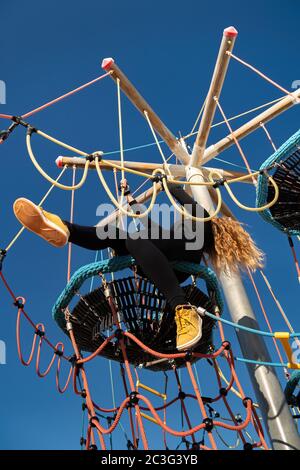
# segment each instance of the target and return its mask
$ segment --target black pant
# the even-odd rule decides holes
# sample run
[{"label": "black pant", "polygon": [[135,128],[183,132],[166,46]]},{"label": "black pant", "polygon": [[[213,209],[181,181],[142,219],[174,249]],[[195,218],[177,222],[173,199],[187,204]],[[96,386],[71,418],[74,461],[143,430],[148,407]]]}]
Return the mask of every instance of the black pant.
[{"label": "black pant", "polygon": [[[65,221],[70,233],[69,241],[84,248],[92,250],[101,250],[109,248],[113,249],[117,255],[131,255],[135,258],[138,268],[138,272],[151,280],[163,295],[173,310],[177,307],[175,306],[186,303],[184,292],[180,285],[183,282],[190,276],[186,273],[182,273],[172,269],[169,261],[188,261],[196,263],[200,263],[203,252],[213,241],[213,237],[210,222],[206,222],[204,226],[204,245],[202,249],[196,250],[186,250],[186,243],[192,241],[187,239],[183,233],[182,238],[178,239],[174,238],[174,225],[171,229],[169,239],[165,239],[161,237],[158,239],[149,239],[143,238],[142,233],[139,238],[131,238],[128,233],[114,227],[114,237],[104,239],[97,236],[97,227],[85,226],[70,223]],[[191,213],[196,216],[197,205],[189,195],[180,187],[173,186],[170,188],[174,197],[183,205],[188,204],[188,209],[191,208]],[[204,209],[204,217],[209,216]],[[104,230],[109,229],[107,225]],[[151,223],[151,219],[146,220]]]}]

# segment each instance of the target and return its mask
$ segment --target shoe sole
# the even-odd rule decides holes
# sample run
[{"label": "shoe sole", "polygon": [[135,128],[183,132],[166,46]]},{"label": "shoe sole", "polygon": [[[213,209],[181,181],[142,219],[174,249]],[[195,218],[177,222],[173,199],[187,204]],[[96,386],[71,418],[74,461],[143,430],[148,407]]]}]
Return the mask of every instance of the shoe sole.
[{"label": "shoe sole", "polygon": [[192,340],[188,342],[183,345],[177,347],[176,349],[179,351],[190,349],[198,344],[200,340],[202,337],[202,320],[199,316],[199,332],[197,336]]},{"label": "shoe sole", "polygon": [[57,225],[46,218],[43,213],[41,208],[36,205],[26,198],[20,198],[15,201],[13,207],[14,213],[16,217],[24,227],[25,227],[30,231],[36,234],[55,247],[63,247],[67,243],[68,239],[67,234]]}]

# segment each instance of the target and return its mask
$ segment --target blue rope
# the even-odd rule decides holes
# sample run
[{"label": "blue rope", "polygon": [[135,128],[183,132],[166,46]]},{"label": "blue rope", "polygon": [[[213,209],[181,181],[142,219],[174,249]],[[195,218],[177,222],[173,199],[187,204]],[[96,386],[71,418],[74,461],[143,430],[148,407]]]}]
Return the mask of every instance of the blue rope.
[{"label": "blue rope", "polygon": [[264,332],[260,330],[253,329],[230,321],[222,318],[220,318],[214,315],[209,312],[206,312],[205,314],[215,320],[220,321],[225,324],[229,325],[237,329],[243,330],[248,332],[263,336],[269,337],[273,337],[275,335],[269,332]]},{"label": "blue rope", "polygon": [[[122,151],[126,152],[138,150],[150,147],[155,146],[157,145],[155,141],[151,143],[145,144],[125,149]],[[228,164],[228,165],[243,169],[244,171],[245,167],[245,166],[234,163],[215,156],[214,160],[220,161],[220,162]],[[116,150],[112,151],[104,152],[103,155],[106,156],[120,154],[120,150]],[[163,144],[165,143],[162,139],[161,141],[160,139],[159,144]],[[252,170],[253,172],[256,170]]]},{"label": "blue rope", "polygon": [[[119,271],[131,267],[135,265],[135,260],[130,256],[119,256],[89,264],[82,267],[75,272],[67,285],[58,298],[52,309],[52,314],[54,319],[62,329],[65,329],[65,323],[64,310],[68,305],[76,293],[80,288],[84,281],[100,273],[109,273]],[[188,273],[199,277],[205,280],[207,288],[209,292],[214,292],[216,296],[216,301],[221,311],[224,309],[224,303],[221,294],[218,281],[215,272],[208,267],[197,264],[184,261],[176,261],[171,263],[174,268],[179,271]],[[206,315],[216,321],[219,321],[234,328],[262,336],[269,337],[274,337],[275,333],[266,332],[240,325],[233,322],[217,316],[207,311]],[[300,333],[291,333],[289,338],[300,337]]]},{"label": "blue rope", "polygon": [[288,364],[285,364],[273,362],[267,362],[254,360],[242,358],[240,357],[235,357],[235,360],[239,362],[249,363],[251,364],[268,366],[273,367],[283,367],[287,368]]},{"label": "blue rope", "polygon": [[[58,298],[53,307],[52,311],[52,315],[54,319],[62,329],[65,329],[65,321],[64,310],[69,304],[76,293],[80,288],[84,281],[100,273],[109,273],[119,271],[131,267],[135,265],[135,260],[130,256],[121,256],[96,262],[83,266],[74,273],[69,282]],[[223,309],[224,305],[216,274],[210,268],[197,264],[184,261],[177,261],[170,263],[174,268],[179,271],[188,273],[192,275],[198,276],[206,282],[208,292],[215,292],[216,300],[221,312]]]},{"label": "blue rope", "polygon": [[[300,129],[292,136],[278,149],[261,165],[260,170],[264,170],[268,168],[273,164],[277,162],[286,160],[289,157],[298,149],[300,142]],[[260,174],[258,177],[256,192],[256,207],[258,208],[263,206],[267,203],[268,191],[268,177],[264,174]],[[300,231],[294,229],[287,231],[285,227],[275,220],[274,219],[269,209],[259,212],[262,218],[280,230],[291,235],[300,235]]]},{"label": "blue rope", "polygon": [[[231,326],[235,328],[236,329],[247,331],[247,332],[267,337],[274,337],[275,333],[266,332],[259,330],[247,327],[243,325],[238,324],[220,317],[218,317],[214,315],[209,312],[205,312],[205,315],[215,320]],[[290,333],[290,338],[296,337],[300,337],[300,333]]]},{"label": "blue rope", "polygon": [[[143,149],[149,147],[155,146],[157,145],[156,142],[152,142],[152,143],[145,144],[129,148],[122,150],[125,152],[126,152]],[[116,151],[112,151],[104,152],[103,156],[104,155],[111,155],[120,154],[120,150],[114,150]],[[164,141],[160,139],[159,144],[164,144]]]}]

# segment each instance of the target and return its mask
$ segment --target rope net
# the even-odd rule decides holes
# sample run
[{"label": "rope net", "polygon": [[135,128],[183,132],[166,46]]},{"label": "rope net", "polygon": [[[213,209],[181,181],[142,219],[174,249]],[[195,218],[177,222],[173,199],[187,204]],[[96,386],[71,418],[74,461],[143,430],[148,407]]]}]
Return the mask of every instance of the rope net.
[{"label": "rope net", "polygon": [[[85,329],[81,330],[80,345],[78,339],[78,325],[73,314],[68,318],[66,326],[73,348],[73,353],[66,356],[64,343],[60,342],[54,344],[47,337],[44,324],[33,322],[25,309],[25,298],[16,297],[1,271],[0,276],[17,309],[17,324],[16,329],[18,352],[21,363],[27,367],[34,362],[37,374],[41,379],[45,377],[55,368],[56,385],[59,393],[64,393],[72,384],[74,393],[84,400],[84,408],[87,414],[87,431],[82,440],[86,449],[99,448],[104,449],[109,448],[111,435],[121,425],[127,437],[126,446],[133,449],[151,449],[151,437],[154,431],[152,426],[161,427],[165,448],[169,448],[170,435],[180,448],[209,450],[227,447],[244,449],[255,448],[268,448],[256,405],[244,392],[235,369],[235,361],[230,342],[224,340],[223,324],[219,323],[219,332],[221,340],[218,347],[210,347],[210,353],[191,352],[167,354],[151,348],[123,326],[119,321],[117,307],[111,289],[107,295],[106,300],[111,310],[112,324],[105,323],[98,327],[101,334],[105,331],[110,331],[105,340],[90,355],[83,355],[80,346],[84,348]],[[124,389],[124,398],[117,406],[105,407],[91,396],[87,368],[89,362],[99,360],[99,356],[116,359],[116,353],[120,368],[120,380]],[[161,393],[140,380],[143,368],[130,364],[132,344],[140,353],[141,357],[153,360],[150,369],[162,370],[161,361],[168,365],[168,381],[173,380],[178,390],[178,394],[169,396],[168,389]],[[204,396],[200,390],[202,385],[193,364],[197,360],[206,361],[214,371],[216,392],[214,396]],[[22,345],[22,324],[24,320],[33,328],[33,339],[26,357]],[[40,366],[43,351],[46,346],[52,350],[52,357],[42,372]],[[239,413],[230,404],[230,398],[233,393],[238,393],[240,404]],[[189,384],[184,385],[180,379],[180,370],[182,366],[186,367],[189,379]],[[65,383],[61,384],[61,366],[67,369]],[[228,414],[223,417],[216,409],[221,404]],[[225,377],[220,367],[221,362],[228,370],[228,378]],[[190,412],[191,401],[197,410],[197,414]],[[161,404],[153,405],[152,396]],[[114,353],[108,351],[113,341]],[[229,430],[233,432],[233,437],[227,438]],[[89,295],[95,295],[95,291],[84,298],[86,302]],[[182,422],[177,418],[182,415]],[[94,306],[94,300],[89,306]],[[226,433],[224,438],[222,431]]]},{"label": "rope net", "polygon": [[[0,277],[17,310],[16,333],[18,356],[24,366],[35,364],[37,375],[43,379],[54,369],[57,390],[63,395],[70,386],[83,403],[82,407],[85,418],[80,443],[86,449],[113,448],[113,435],[121,431],[125,441],[117,446],[129,449],[157,448],[157,428],[161,431],[162,448],[215,450],[220,448],[237,449],[268,449],[258,405],[245,393],[237,373],[237,361],[260,363],[251,359],[235,357],[230,343],[226,338],[223,325],[237,326],[220,316],[221,310],[215,285],[206,295],[195,284],[185,288],[189,300],[205,311],[203,339],[196,349],[182,353],[175,352],[175,331],[168,308],[162,296],[149,281],[135,276],[107,281],[103,273],[93,274],[90,292],[81,295],[78,285],[64,306],[60,304],[60,326],[70,339],[73,351],[66,355],[64,342],[54,343],[48,338],[44,324],[34,322],[25,309],[25,298],[16,296],[1,269],[4,258],[23,232],[23,227],[0,254]],[[106,152],[106,156],[118,152],[122,158],[119,164],[105,159],[102,151],[87,152],[59,140],[34,127],[26,121],[29,117],[103,79],[113,72],[109,72],[20,116],[0,114],[0,118],[12,121],[10,127],[0,132],[0,143],[4,143],[19,125],[27,130],[26,141],[29,157],[37,170],[52,185],[39,204],[43,204],[54,187],[71,191],[71,221],[74,213],[74,192],[83,186],[92,167],[96,169],[100,182],[119,213],[136,218],[143,217],[152,210],[157,194],[157,183],[160,183],[171,203],[182,216],[191,217],[184,209],[176,204],[168,189],[168,182],[174,182],[168,164],[170,157],[166,158],[148,113],[144,109],[144,114],[155,142],[124,150],[120,90],[120,80],[117,81],[118,115],[120,150]],[[201,183],[175,180],[179,184],[206,186],[215,192],[217,201],[215,213],[207,219],[193,218],[198,221],[209,220],[218,214],[223,203],[220,187],[224,188],[232,201],[245,211],[272,213],[275,220],[280,186],[285,177],[277,168],[273,178],[268,172],[278,167],[277,161],[270,162],[257,171],[252,170],[230,124],[233,120],[281,100],[280,98],[228,119],[218,99],[217,106],[222,116],[222,121],[211,126],[226,125],[246,167],[247,175],[225,179],[217,170],[211,170]],[[299,396],[294,395],[300,379],[298,371],[289,376],[288,368],[299,369],[299,365],[293,360],[288,340],[292,338],[299,341],[266,276],[260,272],[289,330],[288,336],[274,332],[251,273],[249,275],[257,296],[269,330],[265,332],[243,327],[250,332],[272,338],[280,362],[265,364],[282,368],[288,380],[286,396],[295,416],[299,411]],[[60,179],[67,167],[54,179],[45,172],[36,159],[31,141],[34,134],[82,157],[84,170],[80,180],[77,184],[74,165],[71,185],[61,184]],[[126,185],[121,184],[119,193],[116,175],[119,171],[124,182],[126,172],[152,182],[152,198],[149,206],[143,214],[135,214],[123,205]],[[147,147],[155,144],[162,158],[163,167],[150,172],[135,170],[126,166],[124,152]],[[88,366],[103,357],[109,364],[112,394],[111,403],[98,391],[95,397],[91,391]],[[264,182],[267,195],[255,208],[240,204],[229,185],[250,180],[255,187],[257,180]],[[22,336],[22,322],[27,322],[33,330],[33,337],[26,356],[23,351]],[[102,169],[103,165],[113,170],[118,196],[113,195],[106,182]],[[295,96],[231,53],[231,57],[261,76],[288,96]],[[113,376],[112,363],[118,367],[123,396],[117,401]],[[162,374],[162,388],[157,390],[152,385],[148,370]],[[41,358],[46,347],[52,354],[47,366],[41,367]],[[71,247],[69,247],[67,281],[71,284]],[[202,109],[192,130],[182,140],[193,137]],[[283,354],[278,345],[280,341],[289,361],[284,363]],[[262,121],[261,125],[274,148],[272,139]],[[198,375],[197,364],[208,373]],[[76,305],[70,306],[74,294],[78,301]],[[94,279],[101,284],[92,290]],[[298,230],[298,220],[290,220]],[[65,380],[61,379],[63,367]]]}]

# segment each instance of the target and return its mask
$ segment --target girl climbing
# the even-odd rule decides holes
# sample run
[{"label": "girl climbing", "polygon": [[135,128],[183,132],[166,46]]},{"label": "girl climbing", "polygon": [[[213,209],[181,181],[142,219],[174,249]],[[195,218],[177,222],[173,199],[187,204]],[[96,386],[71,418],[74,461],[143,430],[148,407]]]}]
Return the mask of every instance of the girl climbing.
[{"label": "girl climbing", "polygon": [[[95,226],[82,226],[62,220],[59,216],[44,210],[27,199],[19,197],[14,204],[14,213],[23,226],[35,233],[56,247],[62,247],[69,242],[87,249],[94,250],[113,249],[116,255],[131,255],[136,261],[138,272],[150,280],[164,296],[174,313],[177,329],[176,347],[180,351],[192,348],[198,343],[202,335],[202,320],[195,306],[187,305],[184,292],[181,285],[190,275],[179,272],[172,268],[169,262],[174,261],[188,261],[196,263],[200,263],[204,253],[207,254],[213,266],[217,271],[236,270],[240,267],[254,270],[262,265],[262,253],[256,246],[250,235],[246,232],[238,222],[228,217],[218,218],[202,223],[183,218],[169,229],[167,238],[166,230],[159,226],[159,235],[157,239],[149,237],[150,230],[153,220],[149,218],[137,237],[114,226],[114,237],[99,237],[99,232]],[[181,185],[171,184],[169,188],[171,193],[180,204],[194,217],[199,217],[200,210],[203,217],[207,218],[209,214],[184,191]],[[190,248],[194,242],[199,242],[199,233],[203,239],[196,250]],[[132,198],[130,206],[135,211],[139,209]],[[102,233],[109,233],[110,226],[102,227]],[[144,236],[146,229],[148,237]],[[188,227],[186,220],[190,222]]]}]

